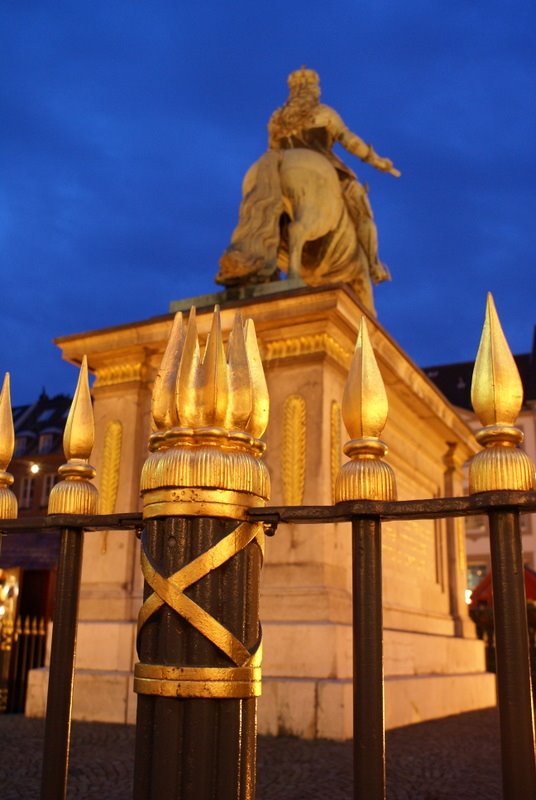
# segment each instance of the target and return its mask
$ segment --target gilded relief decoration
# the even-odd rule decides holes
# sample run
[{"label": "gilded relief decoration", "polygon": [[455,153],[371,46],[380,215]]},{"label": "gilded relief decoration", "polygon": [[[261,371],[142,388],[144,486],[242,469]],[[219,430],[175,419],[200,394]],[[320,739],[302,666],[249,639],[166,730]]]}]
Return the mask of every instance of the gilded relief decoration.
[{"label": "gilded relief decoration", "polygon": [[335,339],[327,333],[318,334],[311,334],[266,342],[263,348],[263,362],[267,363],[276,360],[320,353],[329,355],[341,366],[346,370],[350,367],[352,353],[344,347]]},{"label": "gilded relief decoration", "polygon": [[300,394],[292,394],[285,401],[283,411],[282,471],[283,503],[287,505],[301,505],[303,502],[305,482],[306,460],[306,401]]},{"label": "gilded relief decoration", "polygon": [[335,503],[335,489],[337,478],[341,464],[341,404],[334,399],[331,404],[330,413],[330,463],[331,485],[331,494],[332,502]]},{"label": "gilded relief decoration", "polygon": [[[115,510],[119,481],[123,425],[119,420],[112,420],[107,423],[104,439],[100,486],[99,509],[99,514],[113,514]],[[106,553],[107,547],[108,531],[103,531],[101,553]]]},{"label": "gilded relief decoration", "polygon": [[100,388],[133,381],[141,381],[143,373],[143,366],[142,362],[137,361],[135,362],[130,362],[110,365],[99,368],[95,371],[96,379],[94,384],[94,388]]}]

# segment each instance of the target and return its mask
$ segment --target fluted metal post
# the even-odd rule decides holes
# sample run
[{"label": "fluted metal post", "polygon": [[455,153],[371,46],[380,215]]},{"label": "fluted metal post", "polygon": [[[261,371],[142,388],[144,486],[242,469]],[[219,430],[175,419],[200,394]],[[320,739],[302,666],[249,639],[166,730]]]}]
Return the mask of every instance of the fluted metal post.
[{"label": "fluted metal post", "polygon": [[180,316],[176,317],[153,395],[153,417],[157,431],[151,438],[151,451],[141,476],[146,527],[142,535],[142,570],[145,578],[144,597],[138,624],[138,663],[135,668],[135,687],[138,697],[134,791],[135,800],[253,800],[255,796],[256,746],[256,699],[260,691],[260,664],[259,583],[264,541],[263,524],[246,522],[247,507],[264,504],[268,491],[268,474],[259,457],[264,447],[259,440],[267,421],[267,393],[253,327],[237,318],[225,357],[218,315],[216,311],[204,357],[200,355],[194,314],[185,333]]}]

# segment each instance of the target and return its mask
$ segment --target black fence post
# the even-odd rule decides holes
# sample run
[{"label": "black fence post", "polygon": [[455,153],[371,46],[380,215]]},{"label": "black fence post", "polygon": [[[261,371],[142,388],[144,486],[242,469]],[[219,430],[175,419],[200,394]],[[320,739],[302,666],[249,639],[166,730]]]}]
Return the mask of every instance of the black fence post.
[{"label": "black fence post", "polygon": [[495,637],[496,665],[501,729],[503,782],[506,797],[519,798],[536,797],[536,778],[531,677],[523,562],[518,511],[502,511],[489,513]]},{"label": "black fence post", "polygon": [[157,431],[151,438],[151,454],[145,464],[141,480],[146,526],[142,536],[142,568],[145,580],[143,601],[138,624],[138,663],[135,668],[135,689],[138,695],[134,789],[134,800],[254,800],[255,794],[256,744],[256,699],[260,692],[261,635],[258,615],[260,574],[264,537],[263,524],[246,522],[248,507],[263,505],[268,495],[268,472],[259,458],[265,446],[259,440],[267,423],[268,397],[254,330],[249,320],[244,327],[238,316],[230,338],[226,360],[217,309],[202,360],[200,354],[194,313],[184,333],[180,315],[176,317],[153,394],[153,416]]},{"label": "black fence post", "polygon": [[[381,525],[379,517],[356,517],[352,522],[353,596],[353,654],[354,800],[382,800],[386,797],[382,606]],[[342,410],[345,425],[352,439],[345,445],[344,452],[352,459],[343,466],[337,479],[335,494],[337,502],[352,500],[394,500],[396,496],[395,478],[391,467],[381,460],[388,450],[379,437],[387,420],[388,404],[384,385],[371,347],[365,322],[362,317],[355,353],[344,392]]]},{"label": "black fence post", "polygon": [[[510,800],[525,800],[536,795],[536,770],[534,730],[522,546],[518,511],[512,508],[489,511],[494,621],[504,797]],[[472,401],[475,412],[484,426],[475,437],[486,448],[472,459],[469,474],[471,494],[496,490],[528,491],[534,489],[534,465],[518,445],[522,442],[523,434],[514,424],[521,409],[523,397],[521,379],[500,325],[492,298],[489,294],[483,332],[473,374]]]},{"label": "black fence post", "polygon": [[[79,528],[62,528],[53,625],[42,770],[41,800],[63,800],[67,795],[67,785],[74,678],[76,640],[84,532]],[[84,358],[77,387],[64,433],[64,449],[67,463],[58,469],[63,479],[52,488],[48,509],[49,514],[69,514],[90,515],[96,513],[97,489],[89,482],[95,475],[95,470],[88,463],[94,440],[94,428],[92,407],[88,381],[87,362]]]}]

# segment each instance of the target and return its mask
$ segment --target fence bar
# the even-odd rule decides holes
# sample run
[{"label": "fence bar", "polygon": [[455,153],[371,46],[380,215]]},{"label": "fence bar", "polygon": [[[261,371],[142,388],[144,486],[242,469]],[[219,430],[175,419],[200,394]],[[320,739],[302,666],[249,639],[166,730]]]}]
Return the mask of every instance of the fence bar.
[{"label": "fence bar", "polygon": [[354,800],[385,800],[385,745],[384,722],[382,610],[381,525],[378,518],[358,518],[352,524],[353,562],[353,662],[354,684],[353,693],[354,745]]},{"label": "fence bar", "polygon": [[[226,697],[210,696],[210,689],[204,696],[179,697],[173,692],[160,697],[156,692],[156,679],[152,678],[155,694],[140,692],[138,702],[134,787],[134,800],[248,800],[255,797],[256,697],[232,697],[232,688]],[[254,650],[259,638],[258,615],[259,580],[262,558],[258,543],[254,540],[227,563],[195,583],[188,592],[189,599],[249,649]],[[154,620],[147,622],[140,631],[138,647],[137,687],[145,690],[143,673],[150,673],[150,665],[170,665],[166,679],[161,680],[160,691],[165,692],[173,678],[191,676],[197,668],[200,678],[219,668],[221,675],[230,677],[236,666],[219,648],[171,607],[165,605]],[[238,521],[194,517],[150,520],[142,537],[142,546],[153,567],[162,575],[178,575],[181,569],[188,571],[195,559],[200,559],[237,529]],[[146,581],[144,597],[147,604],[154,590]],[[186,681],[180,686],[177,680],[173,686],[184,692]],[[178,586],[181,581],[178,576],[174,581]]]},{"label": "fence bar", "polygon": [[[383,678],[381,539],[381,512],[360,517],[358,510],[352,520],[353,572],[353,648],[354,800],[385,800],[385,752]],[[344,447],[344,452],[351,459],[340,468],[335,487],[335,497],[339,509],[355,500],[390,502],[396,499],[396,484],[393,468],[382,460],[388,449],[379,438],[387,419],[388,403],[384,384],[369,339],[365,318],[362,316],[356,347],[343,396],[342,413],[346,428],[352,438]]]},{"label": "fence bar", "polygon": [[[78,609],[79,604],[84,531],[80,528],[62,526],[57,578],[56,602],[54,613],[42,773],[41,800],[62,800],[66,799],[71,721]],[[72,514],[83,515],[95,515],[98,497],[97,488],[90,482],[97,472],[88,462],[94,442],[94,427],[92,405],[89,389],[87,360],[84,356],[77,386],[66,425],[63,442],[67,463],[58,468],[62,479],[53,487],[49,498],[48,515]]]},{"label": "fence bar", "polygon": [[264,545],[264,525],[246,520],[249,506],[264,505],[269,493],[269,475],[261,457],[265,446],[260,440],[268,421],[268,395],[253,325],[237,316],[225,351],[217,308],[202,359],[193,308],[185,331],[180,314],[176,316],[154,388],[151,411],[156,430],[150,437],[150,454],[142,469],[141,484],[146,525],[141,540],[145,598],[138,618],[138,662],[135,667],[134,687],[138,695],[134,800],[255,800],[256,699],[260,692],[261,634],[259,620],[259,581]]},{"label": "fence bar", "polygon": [[500,719],[503,781],[504,797],[510,800],[524,800],[536,796],[536,770],[534,736],[534,724],[531,682],[522,546],[518,511],[501,512],[495,511],[489,514],[497,677]]},{"label": "fence bar", "polygon": [[62,529],[57,579],[56,603],[53,621],[53,629],[43,756],[41,800],[63,800],[66,796],[69,753],[77,623],[82,563],[83,539],[83,532],[76,529]]}]

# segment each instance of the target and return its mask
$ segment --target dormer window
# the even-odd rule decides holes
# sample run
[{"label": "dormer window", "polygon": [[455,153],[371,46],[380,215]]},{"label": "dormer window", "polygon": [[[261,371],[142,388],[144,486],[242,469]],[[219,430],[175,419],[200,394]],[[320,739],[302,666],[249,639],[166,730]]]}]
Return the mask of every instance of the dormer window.
[{"label": "dormer window", "polygon": [[42,433],[39,438],[39,442],[38,449],[39,454],[45,454],[50,453],[53,448],[54,442],[54,434],[50,433]]}]

